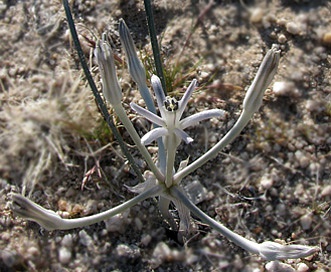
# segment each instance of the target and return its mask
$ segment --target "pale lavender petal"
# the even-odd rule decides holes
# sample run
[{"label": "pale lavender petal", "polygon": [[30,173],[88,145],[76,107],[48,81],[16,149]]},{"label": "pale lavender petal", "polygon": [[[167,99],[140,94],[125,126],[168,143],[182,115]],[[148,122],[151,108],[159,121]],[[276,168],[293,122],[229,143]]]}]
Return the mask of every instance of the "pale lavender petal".
[{"label": "pale lavender petal", "polygon": [[134,81],[139,85],[137,86],[145,85],[146,83],[146,74],[145,69],[142,63],[138,57],[136,51],[137,51],[132,38],[130,34],[130,32],[124,20],[120,18],[119,29],[120,39],[123,46],[127,59],[129,72]]},{"label": "pale lavender petal", "polygon": [[161,82],[158,76],[154,75],[152,75],[151,80],[152,85],[156,98],[159,110],[163,109],[163,104],[166,98],[165,97]]},{"label": "pale lavender petal", "polygon": [[121,103],[122,97],[122,91],[118,82],[114,61],[113,54],[111,48],[104,35],[103,36],[102,40],[98,42],[96,47],[94,51],[94,54],[97,60],[101,75],[102,83],[102,90],[105,98],[110,104],[115,105]]},{"label": "pale lavender petal", "polygon": [[277,46],[273,46],[267,53],[264,58],[253,81],[246,94],[243,102],[243,106],[245,110],[251,114],[257,111],[262,103],[262,99],[265,91],[268,86],[271,82],[275,74],[276,74],[280,58],[280,51]]},{"label": "pale lavender petal", "polygon": [[143,117],[147,119],[153,123],[154,123],[160,126],[165,126],[165,122],[158,116],[155,114],[147,110],[132,102],[130,104],[131,108]]},{"label": "pale lavender petal", "polygon": [[259,252],[260,256],[267,260],[275,260],[294,259],[303,258],[311,255],[319,251],[319,247],[313,247],[301,245],[282,245],[278,243],[267,241],[260,244],[259,245]]},{"label": "pale lavender petal", "polygon": [[179,227],[178,233],[179,239],[185,239],[188,235],[192,229],[190,229],[191,225],[191,222],[190,211],[179,199],[175,198],[172,199],[172,200],[178,212],[179,218],[180,219],[179,222],[180,222]]},{"label": "pale lavender petal", "polygon": [[184,94],[182,98],[179,102],[179,117],[180,119],[182,115],[189,100],[197,84],[197,80],[195,79],[194,79],[189,86]]},{"label": "pale lavender petal", "polygon": [[195,125],[201,121],[215,117],[219,117],[224,115],[225,111],[218,109],[214,109],[210,110],[206,110],[187,117],[181,120],[180,122],[180,126],[182,129],[186,129],[188,127]]},{"label": "pale lavender petal", "polygon": [[192,138],[184,131],[180,129],[176,128],[175,127],[174,132],[175,134],[183,140],[184,140],[186,144],[188,144],[192,142],[193,140],[193,138]]},{"label": "pale lavender petal", "polygon": [[142,144],[147,145],[161,137],[168,135],[168,131],[167,129],[162,127],[158,127],[158,128],[153,129],[144,135],[141,139]]}]

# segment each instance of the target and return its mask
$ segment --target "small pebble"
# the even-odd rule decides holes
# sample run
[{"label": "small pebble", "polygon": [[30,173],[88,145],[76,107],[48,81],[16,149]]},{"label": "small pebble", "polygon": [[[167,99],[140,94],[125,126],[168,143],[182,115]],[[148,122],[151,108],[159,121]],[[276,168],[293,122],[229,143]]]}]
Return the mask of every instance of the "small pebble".
[{"label": "small pebble", "polygon": [[26,254],[26,258],[31,259],[35,257],[40,256],[40,253],[37,247],[33,246],[30,246],[27,251]]},{"label": "small pebble", "polygon": [[300,27],[297,23],[293,22],[289,22],[286,24],[286,28],[287,32],[293,35],[296,35],[300,33]]},{"label": "small pebble", "polygon": [[72,209],[72,212],[75,214],[79,214],[83,213],[84,209],[84,208],[83,206],[79,204],[75,204]]},{"label": "small pebble", "polygon": [[263,176],[260,181],[260,185],[265,189],[270,189],[273,185],[273,179],[268,176]]},{"label": "small pebble", "polygon": [[58,202],[58,209],[61,211],[68,211],[68,204],[66,200],[62,199],[61,198]]},{"label": "small pebble", "polygon": [[209,73],[207,72],[202,71],[200,74],[201,79],[204,79],[209,77]]},{"label": "small pebble", "polygon": [[134,220],[136,226],[139,231],[141,231],[143,227],[143,224],[139,217],[136,217]]},{"label": "small pebble", "polygon": [[68,264],[71,260],[72,255],[70,250],[66,247],[61,247],[58,252],[59,260],[61,264]]},{"label": "small pebble", "polygon": [[66,219],[70,218],[70,213],[65,211],[57,211],[57,214],[62,218]]},{"label": "small pebble", "polygon": [[326,188],[325,186],[321,193],[321,195],[322,197],[331,196],[331,185],[327,185]]},{"label": "small pebble", "polygon": [[328,32],[324,34],[322,38],[322,43],[327,46],[331,46],[331,32]]},{"label": "small pebble", "polygon": [[272,205],[268,205],[265,207],[265,211],[267,212],[271,212],[275,209],[274,208]]},{"label": "small pebble", "polygon": [[88,200],[84,208],[82,208],[82,215],[84,216],[96,213],[99,211],[97,209],[98,205],[97,207],[98,202],[95,200]]},{"label": "small pebble", "polygon": [[121,214],[116,215],[109,219],[105,221],[106,228],[108,232],[115,232],[124,233],[126,229],[127,225],[132,221],[128,218],[129,214],[129,209]]},{"label": "small pebble", "polygon": [[288,208],[284,203],[281,203],[277,204],[276,208],[276,212],[278,216],[284,217],[285,216],[288,209]]},{"label": "small pebble", "polygon": [[122,11],[120,9],[116,9],[115,14],[116,17],[118,18],[122,17]]},{"label": "small pebble", "polygon": [[263,9],[259,8],[254,8],[249,11],[251,11],[250,22],[254,24],[261,23],[262,19],[264,15],[264,13]]},{"label": "small pebble", "polygon": [[116,252],[119,257],[121,257],[129,259],[134,260],[140,257],[141,256],[140,251],[140,250],[138,247],[134,246],[131,247],[125,244],[119,244],[116,248]]},{"label": "small pebble", "polygon": [[296,160],[299,162],[301,168],[305,168],[309,165],[310,161],[306,154],[300,150],[297,150],[295,153]]},{"label": "small pebble", "polygon": [[304,194],[305,190],[305,189],[301,183],[299,184],[297,184],[294,192],[294,196],[298,198],[299,198]]},{"label": "small pebble", "polygon": [[79,240],[81,244],[88,247],[89,246],[93,243],[92,239],[87,233],[85,230],[81,230],[79,233],[80,240]]},{"label": "small pebble", "polygon": [[275,82],[272,89],[273,89],[274,94],[277,96],[283,96],[294,97],[298,97],[300,96],[299,92],[295,86],[293,82],[288,82]]},{"label": "small pebble", "polygon": [[162,242],[159,242],[155,248],[153,253],[152,256],[151,265],[153,269],[155,269],[160,266],[163,262],[169,258],[171,254],[171,251],[169,247],[166,243]]},{"label": "small pebble", "polygon": [[301,226],[303,230],[309,230],[311,227],[313,221],[312,216],[312,214],[310,213],[303,215],[300,219]]},{"label": "small pebble", "polygon": [[208,192],[206,188],[201,184],[199,180],[193,180],[195,181],[191,182],[184,187],[184,189],[193,203],[195,204],[199,204],[200,203],[208,198]]},{"label": "small pebble", "polygon": [[308,111],[311,112],[318,112],[318,113],[322,111],[324,108],[322,104],[321,103],[321,102],[314,100],[311,99],[307,101],[305,106]]},{"label": "small pebble", "polygon": [[304,263],[299,263],[297,266],[297,272],[305,272],[309,271],[309,267]]},{"label": "small pebble", "polygon": [[141,244],[145,246],[148,246],[152,239],[151,235],[147,234],[145,235],[141,238]]},{"label": "small pebble", "polygon": [[215,136],[214,134],[210,136],[208,140],[209,140],[209,143],[213,144],[217,142],[218,138],[217,139],[216,134]]},{"label": "small pebble", "polygon": [[72,234],[66,234],[63,238],[61,242],[61,245],[66,247],[71,248],[73,244],[73,239]]},{"label": "small pebble", "polygon": [[287,40],[286,36],[284,34],[280,34],[278,37],[278,42],[282,44],[286,42]]},{"label": "small pebble", "polygon": [[284,18],[278,18],[276,22],[277,22],[277,24],[281,26],[285,26],[287,22],[288,21]]},{"label": "small pebble", "polygon": [[290,266],[290,265],[283,263],[282,263],[278,261],[270,261],[272,262],[268,262],[265,266],[266,271],[271,272],[295,272],[295,269]]},{"label": "small pebble", "polygon": [[200,259],[201,258],[197,255],[190,253],[186,258],[185,262],[189,265],[191,265],[199,261]]}]

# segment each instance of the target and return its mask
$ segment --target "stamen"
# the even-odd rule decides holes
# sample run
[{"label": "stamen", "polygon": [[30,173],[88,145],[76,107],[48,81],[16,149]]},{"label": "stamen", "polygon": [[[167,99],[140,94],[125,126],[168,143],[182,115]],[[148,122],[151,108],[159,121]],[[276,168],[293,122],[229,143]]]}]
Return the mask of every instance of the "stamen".
[{"label": "stamen", "polygon": [[172,112],[177,110],[179,106],[178,102],[175,98],[168,96],[167,96],[165,101],[164,102],[165,109],[168,111],[172,111]]}]

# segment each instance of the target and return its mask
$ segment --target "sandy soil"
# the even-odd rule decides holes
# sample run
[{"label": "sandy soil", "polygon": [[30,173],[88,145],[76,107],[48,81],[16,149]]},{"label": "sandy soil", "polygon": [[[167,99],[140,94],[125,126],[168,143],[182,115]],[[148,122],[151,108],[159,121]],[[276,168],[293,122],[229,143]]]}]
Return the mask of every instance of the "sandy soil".
[{"label": "sandy soil", "polygon": [[[155,1],[156,26],[162,42],[163,61],[170,82],[168,88],[170,94],[180,96],[191,79],[197,78],[200,85],[189,104],[189,113],[209,108],[222,108],[228,112],[226,118],[205,123],[187,131],[196,138],[191,146],[181,145],[178,158],[194,160],[223,136],[239,115],[245,91],[252,80],[265,53],[272,44],[279,44],[283,52],[278,73],[265,96],[263,106],[240,136],[215,159],[185,179],[186,186],[198,181],[206,191],[199,206],[203,210],[241,235],[259,242],[267,240],[320,246],[320,252],[310,258],[281,262],[279,270],[274,263],[266,262],[243,251],[206,226],[196,221],[197,230],[183,246],[159,215],[156,199],[149,199],[112,220],[81,229],[47,232],[34,223],[23,220],[13,214],[9,208],[10,191],[23,193],[44,207],[58,212],[64,217],[80,217],[100,212],[123,202],[133,196],[124,185],[133,186],[137,181],[98,111],[90,90],[85,81],[74,49],[72,45],[63,9],[59,1],[32,0],[22,1],[1,0],[0,5],[0,171],[1,175],[0,190],[0,271],[263,271],[330,271],[331,270],[331,217],[330,212],[331,190],[330,166],[331,70],[331,9],[329,1],[287,0],[253,1],[217,1],[197,22],[199,15],[208,6],[208,1]],[[87,1],[77,0],[72,5],[74,17],[87,58],[91,58],[89,42],[84,37],[92,40],[100,37],[103,31],[108,31],[119,57],[123,58],[117,30],[118,20],[123,17],[130,28],[150,76],[152,58],[142,1]],[[141,101],[124,65],[117,63],[124,95],[124,103],[137,129],[143,134],[151,125],[135,115],[128,105],[130,101]],[[143,170],[147,168],[134,147],[129,147]],[[99,86],[99,73],[91,59],[92,72]],[[132,144],[119,121],[115,119],[124,138]],[[81,188],[84,177],[88,177],[83,190]],[[91,171],[98,164],[102,171]]]}]

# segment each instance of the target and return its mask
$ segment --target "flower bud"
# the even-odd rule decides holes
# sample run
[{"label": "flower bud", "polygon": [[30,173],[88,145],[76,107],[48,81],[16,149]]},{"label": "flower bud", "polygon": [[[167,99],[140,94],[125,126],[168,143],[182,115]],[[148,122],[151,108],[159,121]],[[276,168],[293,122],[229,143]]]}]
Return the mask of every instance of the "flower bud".
[{"label": "flower bud", "polygon": [[123,19],[120,19],[119,30],[120,38],[122,45],[123,45],[126,56],[127,59],[129,72],[132,78],[137,84],[139,87],[145,85],[146,85],[146,74],[145,69],[142,63],[138,57],[136,52],[136,48],[133,41],[128,28]]},{"label": "flower bud", "polygon": [[267,260],[275,260],[294,259],[303,258],[309,256],[313,254],[319,250],[319,248],[302,245],[283,245],[273,242],[267,241],[260,244],[259,245],[259,252],[262,257]]},{"label": "flower bud", "polygon": [[271,82],[277,70],[278,65],[280,57],[280,52],[274,45],[267,53],[263,60],[253,81],[246,94],[243,104],[244,110],[248,113],[252,114],[257,111],[262,103],[263,94],[268,86]]},{"label": "flower bud", "polygon": [[97,60],[99,68],[101,73],[103,94],[106,99],[109,103],[113,105],[121,103],[122,96],[122,92],[118,82],[114,63],[114,59],[112,50],[109,44],[105,38],[105,34],[103,34],[102,40],[97,42],[97,46],[94,50],[94,54]]}]

